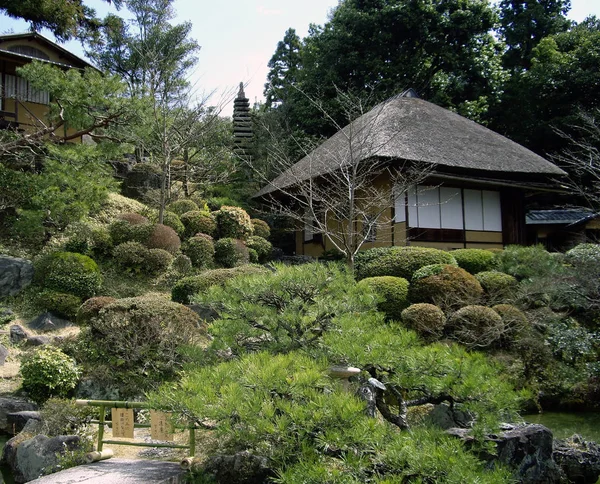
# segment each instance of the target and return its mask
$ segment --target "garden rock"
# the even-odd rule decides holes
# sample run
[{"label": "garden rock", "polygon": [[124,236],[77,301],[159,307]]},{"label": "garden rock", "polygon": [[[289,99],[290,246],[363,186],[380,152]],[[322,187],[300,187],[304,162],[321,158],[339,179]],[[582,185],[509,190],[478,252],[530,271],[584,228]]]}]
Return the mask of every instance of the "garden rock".
[{"label": "garden rock", "polygon": [[72,325],[73,324],[69,321],[61,318],[55,315],[50,312],[46,312],[36,317],[35,319],[28,323],[28,327],[36,331],[46,332],[64,328]]},{"label": "garden rock", "polygon": [[0,397],[0,431],[6,433],[9,431],[7,420],[8,414],[17,412],[37,410],[38,408],[36,404],[25,400],[13,397]]},{"label": "garden rock", "polygon": [[1,344],[0,345],[0,366],[3,366],[9,354],[9,352],[7,348]]},{"label": "garden rock", "polygon": [[4,255],[0,255],[0,298],[15,295],[31,284],[33,277],[34,270],[31,262],[24,259],[16,258]]},{"label": "garden rock", "polygon": [[22,440],[21,434],[15,437],[8,442],[2,456],[2,462],[10,467],[14,476],[15,482],[22,483],[30,481],[39,477],[44,473],[55,470],[58,463],[58,454],[63,454],[65,450],[75,450],[78,446],[81,439],[77,436],[59,436],[51,438],[41,434],[27,440]]},{"label": "garden rock", "polygon": [[25,342],[25,346],[43,346],[49,344],[51,340],[48,336],[32,336],[27,338]]},{"label": "garden rock", "polygon": [[431,412],[427,416],[427,421],[433,425],[445,430],[452,428],[469,428],[473,422],[473,417],[466,412],[453,408],[443,402],[442,404],[435,405]]},{"label": "garden rock", "polygon": [[7,426],[9,430],[13,435],[18,433],[23,430],[30,419],[37,420],[35,421],[41,422],[42,419],[41,414],[37,411],[20,411],[7,414]]},{"label": "garden rock", "polygon": [[254,455],[247,451],[243,451],[232,455],[216,455],[208,459],[204,466],[204,471],[214,476],[216,482],[220,484],[263,484],[273,473],[267,466],[267,458]]},{"label": "garden rock", "polygon": [[562,440],[555,440],[554,447],[553,458],[563,471],[570,482],[578,484],[595,484],[600,476],[600,447],[596,442],[586,441],[580,436],[576,434],[569,438]]},{"label": "garden rock", "polygon": [[199,315],[200,319],[207,322],[211,322],[219,318],[219,314],[211,308],[209,306],[205,306],[200,304],[191,304],[186,306]]},{"label": "garden rock", "polygon": [[81,380],[76,389],[76,397],[80,399],[99,400],[121,400],[119,390],[116,388],[112,388],[106,384],[89,378],[86,378]]},{"label": "garden rock", "polygon": [[20,343],[28,338],[28,336],[25,330],[22,326],[18,325],[11,325],[9,332],[9,336],[11,343],[16,344]]}]

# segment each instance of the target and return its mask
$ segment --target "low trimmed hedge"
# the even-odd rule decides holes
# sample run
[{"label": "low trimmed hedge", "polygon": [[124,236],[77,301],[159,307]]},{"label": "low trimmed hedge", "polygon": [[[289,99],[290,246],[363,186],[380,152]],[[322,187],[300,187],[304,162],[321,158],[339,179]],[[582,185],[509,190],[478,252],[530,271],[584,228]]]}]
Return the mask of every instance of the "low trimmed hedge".
[{"label": "low trimmed hedge", "polygon": [[182,199],[173,202],[166,207],[168,211],[180,216],[188,212],[195,211],[199,211],[200,209],[198,205],[194,201],[187,199]]},{"label": "low trimmed hedge", "polygon": [[508,274],[496,271],[486,271],[475,274],[476,279],[479,281],[486,294],[493,296],[504,297],[510,296],[512,292],[516,290],[518,285],[516,278]]},{"label": "low trimmed hedge", "polygon": [[493,269],[495,265],[495,254],[488,250],[482,249],[465,248],[451,251],[452,256],[456,259],[458,266],[464,269],[470,273],[475,274]]}]

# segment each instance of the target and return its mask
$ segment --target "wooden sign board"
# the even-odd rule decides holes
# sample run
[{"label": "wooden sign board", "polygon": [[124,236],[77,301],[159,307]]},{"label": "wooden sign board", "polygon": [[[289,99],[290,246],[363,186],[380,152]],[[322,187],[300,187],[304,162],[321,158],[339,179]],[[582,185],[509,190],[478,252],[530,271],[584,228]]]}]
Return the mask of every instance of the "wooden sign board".
[{"label": "wooden sign board", "polygon": [[133,409],[115,408],[111,408],[112,428],[112,433],[113,437],[116,437],[132,439],[134,438],[134,418]]},{"label": "wooden sign board", "polygon": [[151,430],[151,438],[154,440],[169,441],[173,441],[173,431],[171,423],[169,414],[160,411],[150,410]]}]

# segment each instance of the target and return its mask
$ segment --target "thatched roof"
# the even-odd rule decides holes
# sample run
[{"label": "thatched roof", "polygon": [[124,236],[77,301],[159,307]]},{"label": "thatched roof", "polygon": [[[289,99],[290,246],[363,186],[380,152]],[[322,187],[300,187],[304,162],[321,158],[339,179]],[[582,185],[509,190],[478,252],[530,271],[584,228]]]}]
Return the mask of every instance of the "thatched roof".
[{"label": "thatched roof", "polygon": [[532,175],[551,176],[562,176],[566,173],[547,160],[509,139],[455,113],[419,98],[399,95],[383,102],[338,132],[258,192],[256,196],[261,196],[295,184],[304,180],[335,171],[343,163],[349,163],[353,160],[362,161],[378,157],[423,162],[434,165],[436,170],[465,173],[471,170],[480,175],[501,176],[506,179],[514,179],[516,175],[525,175],[530,179]]}]

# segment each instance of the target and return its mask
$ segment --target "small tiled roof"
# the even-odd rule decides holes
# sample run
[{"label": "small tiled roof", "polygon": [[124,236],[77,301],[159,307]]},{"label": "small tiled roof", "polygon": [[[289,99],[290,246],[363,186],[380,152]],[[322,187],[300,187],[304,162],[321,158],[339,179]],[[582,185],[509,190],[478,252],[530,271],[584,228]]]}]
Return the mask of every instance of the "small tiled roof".
[{"label": "small tiled roof", "polygon": [[529,211],[526,215],[526,224],[530,225],[539,224],[557,224],[572,225],[582,223],[588,221],[597,217],[599,215],[589,210],[581,209],[558,209],[556,210],[535,210]]}]

